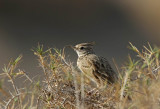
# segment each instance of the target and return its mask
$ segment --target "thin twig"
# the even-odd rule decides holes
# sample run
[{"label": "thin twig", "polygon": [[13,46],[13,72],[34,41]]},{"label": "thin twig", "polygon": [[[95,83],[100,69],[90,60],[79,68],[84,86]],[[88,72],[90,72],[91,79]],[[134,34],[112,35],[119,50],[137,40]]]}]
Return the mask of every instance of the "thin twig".
[{"label": "thin twig", "polygon": [[160,66],[157,67],[157,68],[152,71],[155,72],[160,69]]},{"label": "thin twig", "polygon": [[33,83],[32,79],[27,75],[25,71],[18,70],[20,71],[18,72],[22,72],[27,79],[32,83]]},{"label": "thin twig", "polygon": [[[16,86],[15,85],[14,81],[9,73],[10,72],[6,72],[7,75],[9,79],[10,80],[13,87],[16,93],[16,95],[19,95],[19,92]],[[19,96],[18,97],[18,101],[20,108],[21,109],[22,109],[21,100]],[[13,70],[9,71],[12,73]],[[13,68],[12,67],[12,69],[13,69]]]},{"label": "thin twig", "polygon": [[79,95],[78,86],[76,78],[76,75],[75,75],[77,72],[72,64],[69,64],[65,59],[65,55],[64,54],[65,46],[63,49],[63,54],[62,55],[60,54],[61,59],[63,60],[66,65],[70,68],[72,72],[76,72],[71,74],[73,75],[73,78],[75,88],[75,92],[76,96],[75,94],[76,98],[76,107],[79,109],[80,107]]},{"label": "thin twig", "polygon": [[5,108],[6,109],[10,108],[9,107],[9,105],[14,99],[15,98],[20,96],[20,95],[28,93],[29,95],[29,93],[32,94],[32,92],[28,92],[24,93],[19,93],[15,95],[14,96],[11,92],[11,96],[12,96],[8,101],[8,102],[3,101],[6,103]]},{"label": "thin twig", "polygon": [[84,109],[84,76],[82,72],[81,75],[81,98],[82,100],[81,109]]},{"label": "thin twig", "polygon": [[8,100],[8,101],[5,106],[5,109],[8,109],[9,107],[9,105],[13,99],[21,95],[23,93],[20,93],[14,96],[12,96],[12,98]]},{"label": "thin twig", "polygon": [[41,94],[42,95],[38,96],[37,100],[36,109],[38,109],[38,104],[39,106],[40,97],[43,95]]},{"label": "thin twig", "polygon": [[123,84],[122,89],[121,87],[120,100],[122,100],[123,99],[125,87],[126,86],[129,74],[127,71],[126,73]]},{"label": "thin twig", "polygon": [[51,90],[53,88],[51,84],[50,83],[49,77],[47,72],[45,68],[44,62],[43,58],[45,57],[43,57],[40,55],[39,55],[41,66],[45,75],[45,76],[48,86],[50,86]]}]

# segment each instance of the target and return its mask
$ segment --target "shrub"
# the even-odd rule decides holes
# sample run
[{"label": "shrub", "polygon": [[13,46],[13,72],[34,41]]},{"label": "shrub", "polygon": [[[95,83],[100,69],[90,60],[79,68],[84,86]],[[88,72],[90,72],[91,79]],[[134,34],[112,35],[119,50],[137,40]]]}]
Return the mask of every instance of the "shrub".
[{"label": "shrub", "polygon": [[[130,48],[137,53],[138,60],[134,60],[129,56],[128,62],[120,68],[116,67],[119,74],[119,79],[117,83],[110,85],[106,85],[106,88],[102,89],[95,88],[95,84],[81,73],[76,66],[73,65],[72,62],[66,61],[64,50],[53,49],[43,50],[43,45],[38,45],[37,48],[33,49],[34,54],[38,57],[39,66],[41,67],[44,73],[44,78],[37,81],[29,77],[25,71],[17,69],[16,67],[23,56],[20,56],[16,59],[10,61],[8,65],[3,67],[3,73],[0,74],[1,78],[0,87],[0,91],[3,95],[1,96],[0,105],[1,108],[10,109],[65,109],[120,109],[130,108],[131,109],[137,109],[144,108],[142,109],[160,108],[160,87],[159,73],[160,66],[159,59],[160,49],[156,45],[153,49],[148,43],[148,49],[145,45],[141,53],[135,46],[130,43]],[[15,82],[20,76],[24,76],[28,82],[30,85],[24,83],[24,87],[18,88]],[[9,80],[6,82],[10,82],[14,90],[7,91],[4,82],[5,80]]]}]

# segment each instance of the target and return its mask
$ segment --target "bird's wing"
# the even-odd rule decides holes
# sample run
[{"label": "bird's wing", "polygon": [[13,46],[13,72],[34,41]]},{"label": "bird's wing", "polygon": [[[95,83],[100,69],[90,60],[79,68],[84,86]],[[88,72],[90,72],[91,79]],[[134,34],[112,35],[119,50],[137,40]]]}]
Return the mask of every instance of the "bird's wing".
[{"label": "bird's wing", "polygon": [[103,57],[99,57],[101,63],[101,67],[105,69],[108,73],[115,73],[111,66],[107,60],[108,59],[106,59]]},{"label": "bird's wing", "polygon": [[92,67],[96,76],[100,76],[103,80],[107,80],[106,79],[110,81],[111,82],[115,81],[114,80],[115,73],[106,59],[102,57],[96,57],[94,58],[90,58],[90,60],[92,64],[93,67]]},{"label": "bird's wing", "polygon": [[88,59],[89,66],[90,64],[92,69],[96,74],[97,72],[96,76],[97,75],[104,77],[102,76],[108,76],[105,71],[105,67],[103,63],[101,62],[100,58],[95,55],[91,55]]}]

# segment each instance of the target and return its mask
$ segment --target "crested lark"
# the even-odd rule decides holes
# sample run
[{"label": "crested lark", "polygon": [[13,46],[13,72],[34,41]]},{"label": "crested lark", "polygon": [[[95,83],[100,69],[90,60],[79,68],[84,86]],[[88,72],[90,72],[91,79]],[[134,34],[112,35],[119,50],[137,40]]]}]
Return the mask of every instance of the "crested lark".
[{"label": "crested lark", "polygon": [[105,85],[105,83],[110,83],[110,84],[114,83],[117,79],[118,76],[117,73],[115,73],[108,62],[105,58],[101,57],[98,56],[94,53],[93,48],[94,43],[80,43],[82,44],[78,44],[75,46],[70,46],[77,52],[78,56],[77,65],[78,67],[85,75],[86,76],[91,79],[95,82],[97,83],[97,87],[104,87]]}]

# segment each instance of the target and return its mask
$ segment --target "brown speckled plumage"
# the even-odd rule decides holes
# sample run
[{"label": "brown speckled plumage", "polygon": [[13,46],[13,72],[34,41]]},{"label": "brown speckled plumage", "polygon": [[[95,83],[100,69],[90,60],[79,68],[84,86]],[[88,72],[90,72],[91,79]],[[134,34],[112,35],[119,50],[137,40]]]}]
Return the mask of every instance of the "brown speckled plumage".
[{"label": "brown speckled plumage", "polygon": [[94,45],[91,43],[83,43],[79,44],[74,47],[71,47],[77,52],[78,56],[77,65],[80,70],[88,77],[92,79],[97,83],[98,87],[100,86],[103,87],[104,83],[108,82],[109,83],[114,83],[117,79],[117,75],[111,67],[107,60],[105,58],[97,56],[93,51],[92,46]]}]

